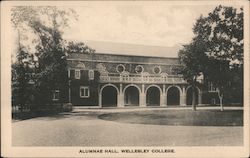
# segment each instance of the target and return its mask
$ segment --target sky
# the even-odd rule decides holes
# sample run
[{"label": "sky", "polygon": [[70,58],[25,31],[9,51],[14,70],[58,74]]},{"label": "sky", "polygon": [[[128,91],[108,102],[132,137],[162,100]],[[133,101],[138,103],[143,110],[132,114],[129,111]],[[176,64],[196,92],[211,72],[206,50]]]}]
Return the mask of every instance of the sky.
[{"label": "sky", "polygon": [[[77,12],[78,20],[71,18],[69,20],[69,27],[63,29],[63,39],[70,41],[74,41],[83,42],[100,53],[106,53],[134,55],[159,56],[170,57],[178,57],[178,51],[183,44],[189,43],[194,35],[192,31],[193,26],[198,18],[202,15],[207,16],[218,4],[211,3],[208,5],[173,4],[167,3],[144,3],[137,2],[125,3],[114,2],[106,3],[90,3],[85,2],[80,5],[64,6],[61,8],[71,8]],[[16,38],[17,33],[13,32],[12,36]]]},{"label": "sky", "polygon": [[93,41],[99,41],[112,42],[136,44],[143,45],[147,45],[171,47],[190,42],[191,38],[193,37],[192,28],[197,18],[201,17],[201,14],[206,15],[216,7],[213,5],[201,5],[197,6],[185,5],[141,5],[104,5],[82,6],[73,9],[79,14],[78,21],[70,21],[70,28],[64,30],[64,38],[70,40],[83,41],[93,43]]}]

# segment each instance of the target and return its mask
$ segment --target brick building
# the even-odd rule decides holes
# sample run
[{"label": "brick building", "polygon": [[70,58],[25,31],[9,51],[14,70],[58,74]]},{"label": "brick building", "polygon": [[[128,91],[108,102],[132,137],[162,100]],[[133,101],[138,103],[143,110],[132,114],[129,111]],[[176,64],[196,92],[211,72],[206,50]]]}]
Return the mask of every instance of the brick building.
[{"label": "brick building", "polygon": [[[68,67],[68,77],[70,78],[68,90],[68,101],[74,105],[81,106],[117,107],[137,106],[141,107],[152,106],[173,106],[171,105],[184,106],[191,105],[192,99],[192,87],[183,79],[181,75],[177,74],[177,71],[180,66],[178,58],[172,58],[124,55],[104,54],[97,53],[91,54],[86,54],[72,53],[67,57]],[[196,101],[198,104],[202,104],[204,100],[202,96],[203,92],[201,87],[196,87]]]}]

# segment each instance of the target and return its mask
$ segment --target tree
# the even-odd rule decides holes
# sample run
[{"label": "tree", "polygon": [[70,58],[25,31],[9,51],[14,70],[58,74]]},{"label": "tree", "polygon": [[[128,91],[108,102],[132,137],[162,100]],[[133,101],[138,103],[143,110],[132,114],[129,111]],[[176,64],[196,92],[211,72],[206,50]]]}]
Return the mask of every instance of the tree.
[{"label": "tree", "polygon": [[66,47],[66,51],[68,54],[73,53],[77,53],[90,54],[95,53],[95,50],[89,47],[82,42],[75,42],[72,41],[68,42],[68,43]]},{"label": "tree", "polygon": [[62,40],[61,35],[59,31],[55,29],[55,30],[44,26],[41,24],[37,22],[33,26],[41,40],[39,45],[37,45],[36,50],[37,48],[38,65],[36,71],[36,85],[35,85],[38,92],[37,95],[37,100],[39,100],[38,104],[51,104],[52,98],[52,94],[53,90],[60,90],[60,92],[64,92],[68,82],[67,77],[67,66],[65,54],[64,49],[62,44]]},{"label": "tree", "polygon": [[[218,96],[220,100],[221,111],[223,109],[223,101],[224,95],[226,91],[230,90],[233,76],[232,75],[234,71],[234,75],[239,75],[239,82],[243,79],[243,75],[241,74],[243,67],[243,10],[241,7],[238,11],[236,8],[223,6],[219,5],[221,6],[216,7],[213,11],[209,13],[207,17],[200,17],[195,24],[193,29],[195,36],[200,37],[208,46],[206,51],[209,61],[205,64],[207,64],[206,69],[204,69],[204,73],[207,80],[217,87]],[[235,73],[236,70],[240,73]]]},{"label": "tree", "polygon": [[198,38],[193,38],[192,43],[191,43],[188,45],[184,45],[184,48],[180,50],[178,54],[180,61],[180,62],[183,66],[180,72],[183,76],[186,81],[192,86],[192,104],[193,110],[196,110],[196,100],[195,89],[198,83],[197,80],[198,77],[201,76],[204,69],[204,63],[208,62],[207,61],[207,57],[204,53],[204,52],[206,49],[206,43],[204,43],[204,41]]},{"label": "tree", "polygon": [[[64,10],[61,10],[56,7],[50,6],[52,7],[35,7],[20,6],[12,8],[12,23],[14,28],[18,30],[19,36],[25,37],[25,32],[30,29],[37,38],[33,42],[36,46],[35,53],[33,54],[36,57],[34,71],[35,75],[34,80],[34,87],[36,88],[35,97],[35,101],[34,103],[42,105],[51,103],[51,94],[53,90],[58,89],[62,90],[67,87],[66,57],[64,49],[64,42],[65,42],[62,38],[62,29],[67,26],[68,17],[72,14],[69,13],[74,13],[71,9],[70,12]],[[18,86],[24,87],[27,85],[23,84]],[[18,43],[21,43],[20,39]]]},{"label": "tree", "polygon": [[25,107],[32,102],[32,89],[31,82],[33,78],[32,73],[33,75],[32,66],[33,56],[28,53],[25,49],[25,48],[20,46],[20,47],[17,53],[17,62],[16,62],[11,65],[12,67],[12,101],[13,105],[18,105],[21,109],[21,113]]}]

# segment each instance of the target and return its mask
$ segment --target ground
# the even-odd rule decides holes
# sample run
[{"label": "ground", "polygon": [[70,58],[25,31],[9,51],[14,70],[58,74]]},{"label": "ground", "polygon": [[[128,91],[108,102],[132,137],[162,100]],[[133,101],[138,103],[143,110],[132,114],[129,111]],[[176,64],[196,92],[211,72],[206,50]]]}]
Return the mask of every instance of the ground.
[{"label": "ground", "polygon": [[[237,110],[226,110],[223,114],[217,110],[203,109],[198,109],[198,113],[194,115],[191,109],[163,109],[148,108],[144,109],[79,109],[72,112],[65,113],[44,117],[39,117],[21,121],[14,121],[12,124],[12,142],[13,146],[236,146],[243,144],[243,128],[241,125],[242,113]],[[200,120],[205,112],[209,112],[213,123],[216,119],[219,124],[195,124],[202,121],[193,121],[196,120]],[[231,115],[233,119],[229,119],[227,126],[220,124],[220,121]],[[174,125],[173,122],[175,121],[184,122],[179,120],[193,120],[191,121],[183,121],[189,123],[184,125],[182,124]],[[204,120],[209,120],[206,116]],[[150,119],[154,121],[149,122]],[[184,116],[182,118],[178,116]],[[192,116],[192,119],[188,119]],[[173,121],[168,121],[172,119]]]}]

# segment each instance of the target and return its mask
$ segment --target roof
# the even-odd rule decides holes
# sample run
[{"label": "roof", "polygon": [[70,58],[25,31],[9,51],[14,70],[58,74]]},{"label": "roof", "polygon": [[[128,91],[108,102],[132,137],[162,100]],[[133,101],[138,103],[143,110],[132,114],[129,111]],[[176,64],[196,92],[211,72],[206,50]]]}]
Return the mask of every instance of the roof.
[{"label": "roof", "polygon": [[96,50],[97,53],[113,54],[117,54],[136,55],[149,56],[168,57],[178,57],[178,52],[182,45],[180,44],[172,46],[155,46],[151,45],[133,44],[125,43],[111,42],[97,41],[93,41],[87,40],[86,42],[85,40],[85,44],[92,48]]},{"label": "roof", "polygon": [[179,62],[178,58],[168,57],[161,57],[147,56],[131,55],[113,54],[102,53],[84,54],[76,53],[72,53],[68,55],[67,59],[70,60],[76,60],[89,61],[104,62],[127,63],[125,62],[138,63],[146,63],[144,64],[150,63],[161,64],[174,65],[179,64]]}]

